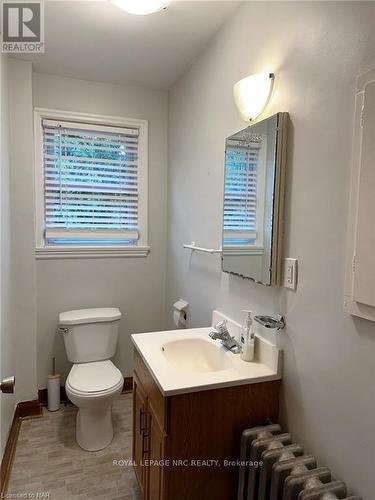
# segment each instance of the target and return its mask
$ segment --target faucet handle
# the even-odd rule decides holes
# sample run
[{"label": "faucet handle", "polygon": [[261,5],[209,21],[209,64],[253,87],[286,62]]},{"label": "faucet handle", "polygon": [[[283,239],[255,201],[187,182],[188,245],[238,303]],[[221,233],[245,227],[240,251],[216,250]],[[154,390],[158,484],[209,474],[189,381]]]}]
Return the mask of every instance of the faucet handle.
[{"label": "faucet handle", "polygon": [[217,322],[214,327],[219,333],[228,333],[228,329],[227,327],[226,320],[222,320],[218,322]]}]

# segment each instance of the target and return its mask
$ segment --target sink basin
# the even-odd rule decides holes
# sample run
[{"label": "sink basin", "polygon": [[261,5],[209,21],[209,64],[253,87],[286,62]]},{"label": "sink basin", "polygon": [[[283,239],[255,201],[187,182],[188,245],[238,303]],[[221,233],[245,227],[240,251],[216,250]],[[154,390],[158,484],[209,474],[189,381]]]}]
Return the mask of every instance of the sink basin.
[{"label": "sink basin", "polygon": [[[212,327],[184,329],[138,334],[132,334],[132,341],[137,352],[141,357],[152,375],[162,394],[167,397],[172,395],[189,393],[212,389],[277,380],[281,378],[281,350],[266,340],[259,337],[255,338],[256,362],[246,362],[242,360],[240,355],[231,353],[222,346],[220,341],[214,341],[209,337]],[[213,315],[212,323],[215,324],[226,317],[216,311]],[[232,334],[238,337],[240,326],[232,322]]]},{"label": "sink basin", "polygon": [[219,345],[215,345],[209,341],[197,338],[191,339],[183,339],[167,342],[163,344],[161,349],[168,363],[178,370],[196,372],[215,372],[225,370],[231,368],[232,364],[227,354],[221,349]]}]

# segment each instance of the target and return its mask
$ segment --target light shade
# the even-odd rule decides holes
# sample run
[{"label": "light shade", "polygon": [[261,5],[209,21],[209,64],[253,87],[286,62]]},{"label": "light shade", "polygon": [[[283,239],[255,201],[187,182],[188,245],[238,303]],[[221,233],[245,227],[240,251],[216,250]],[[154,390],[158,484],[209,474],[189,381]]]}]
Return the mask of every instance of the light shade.
[{"label": "light shade", "polygon": [[249,76],[237,82],[233,88],[234,99],[242,117],[245,121],[251,121],[261,114],[265,107],[270,97],[273,85],[274,77],[274,73],[263,73]]},{"label": "light shade", "polygon": [[109,0],[114,4],[120,8],[131,14],[138,15],[145,15],[153,13],[159,11],[168,6],[171,1],[161,0]]}]

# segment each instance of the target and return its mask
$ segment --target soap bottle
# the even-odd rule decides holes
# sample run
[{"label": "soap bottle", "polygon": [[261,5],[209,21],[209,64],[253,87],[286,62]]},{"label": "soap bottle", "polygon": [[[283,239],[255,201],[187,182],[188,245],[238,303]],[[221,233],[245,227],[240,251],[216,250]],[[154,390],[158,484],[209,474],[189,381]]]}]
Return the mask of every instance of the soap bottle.
[{"label": "soap bottle", "polygon": [[241,328],[240,333],[240,341],[242,350],[241,351],[241,359],[247,362],[253,361],[254,357],[255,332],[254,330],[252,318],[251,314],[252,314],[250,310],[243,310],[246,314],[246,318]]}]

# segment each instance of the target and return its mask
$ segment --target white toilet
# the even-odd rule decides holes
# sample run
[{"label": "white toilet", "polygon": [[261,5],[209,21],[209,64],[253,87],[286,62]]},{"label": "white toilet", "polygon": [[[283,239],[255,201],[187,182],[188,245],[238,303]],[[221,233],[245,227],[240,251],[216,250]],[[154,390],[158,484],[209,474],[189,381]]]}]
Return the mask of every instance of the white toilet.
[{"label": "white toilet", "polygon": [[112,442],[113,435],[112,412],[111,408],[113,399],[123,390],[123,377],[120,371],[110,360],[115,354],[118,337],[119,322],[121,318],[121,311],[116,308],[102,308],[98,309],[87,309],[64,312],[59,314],[59,331],[63,333],[68,360],[73,363],[65,385],[67,397],[79,408],[76,421],[76,440],[80,447],[88,451],[96,451],[104,448]]}]

